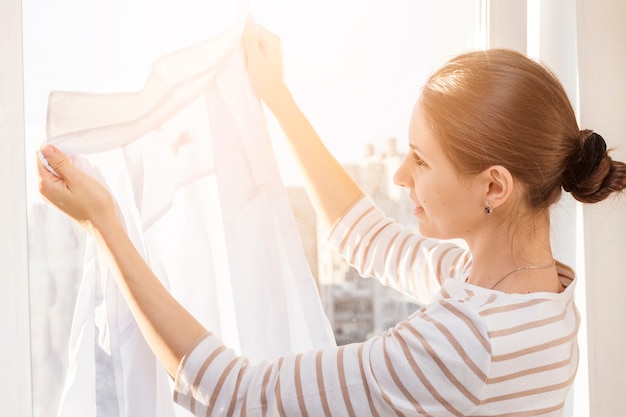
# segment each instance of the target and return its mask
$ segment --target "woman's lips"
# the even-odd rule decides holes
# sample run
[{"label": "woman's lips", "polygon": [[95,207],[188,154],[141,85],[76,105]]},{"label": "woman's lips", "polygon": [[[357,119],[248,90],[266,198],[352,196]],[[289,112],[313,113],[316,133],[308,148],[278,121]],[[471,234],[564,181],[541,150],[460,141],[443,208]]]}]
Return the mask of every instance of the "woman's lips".
[{"label": "woman's lips", "polygon": [[418,199],[413,197],[414,196],[410,196],[411,203],[412,201],[414,205],[413,213],[416,217],[421,215],[424,213],[424,209],[417,203]]}]

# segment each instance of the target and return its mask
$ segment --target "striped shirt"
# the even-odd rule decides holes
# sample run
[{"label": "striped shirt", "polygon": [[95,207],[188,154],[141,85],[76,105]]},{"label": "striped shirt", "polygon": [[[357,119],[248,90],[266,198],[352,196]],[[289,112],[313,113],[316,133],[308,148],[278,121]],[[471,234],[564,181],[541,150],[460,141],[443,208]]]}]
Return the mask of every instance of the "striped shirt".
[{"label": "striped shirt", "polygon": [[252,363],[228,349],[211,333],[204,334],[191,348],[181,363],[175,382],[174,400],[196,415],[295,416],[562,416],[566,395],[574,379],[578,360],[576,336],[580,318],[573,302],[574,274],[567,266],[557,263],[564,290],[560,293],[509,294],[465,283],[471,262],[470,252],[450,242],[427,239],[387,219],[367,196],[357,202],[332,229],[329,240],[363,276],[372,276],[393,287],[411,294],[427,305],[385,333],[368,341],[324,350],[292,354],[271,362]]}]

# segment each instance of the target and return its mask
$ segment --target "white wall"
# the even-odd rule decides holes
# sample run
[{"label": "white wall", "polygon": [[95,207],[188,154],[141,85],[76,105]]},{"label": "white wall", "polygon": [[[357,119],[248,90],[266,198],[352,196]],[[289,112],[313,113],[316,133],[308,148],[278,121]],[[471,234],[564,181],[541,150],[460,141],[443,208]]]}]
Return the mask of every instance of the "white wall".
[{"label": "white wall", "polygon": [[0,332],[2,339],[0,346],[0,367],[2,374],[0,381],[0,415],[27,417],[31,415],[29,319],[27,247],[27,223],[24,154],[24,130],[22,80],[21,19],[20,1],[0,1],[0,189],[2,193],[0,200]]},{"label": "white wall", "polygon": [[489,48],[505,48],[514,49],[524,53],[527,52],[527,0],[496,0],[490,1],[487,10],[489,24],[487,29],[488,45]]},{"label": "white wall", "polygon": [[[584,221],[589,353],[589,379],[591,416],[621,416],[626,408],[626,360],[624,351],[626,337],[626,195],[605,202],[584,207]],[[581,127],[594,129],[604,137],[609,147],[616,148],[612,155],[616,158],[626,162],[626,3],[622,0],[578,0],[579,83]]]}]

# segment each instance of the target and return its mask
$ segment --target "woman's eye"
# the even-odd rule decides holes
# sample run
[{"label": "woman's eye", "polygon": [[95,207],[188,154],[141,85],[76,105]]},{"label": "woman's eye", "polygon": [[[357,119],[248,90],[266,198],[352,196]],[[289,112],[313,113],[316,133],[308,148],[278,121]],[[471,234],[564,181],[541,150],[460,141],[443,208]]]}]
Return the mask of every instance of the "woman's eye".
[{"label": "woman's eye", "polygon": [[426,164],[424,160],[417,155],[418,154],[413,153],[413,158],[415,162],[418,166],[425,166]]}]

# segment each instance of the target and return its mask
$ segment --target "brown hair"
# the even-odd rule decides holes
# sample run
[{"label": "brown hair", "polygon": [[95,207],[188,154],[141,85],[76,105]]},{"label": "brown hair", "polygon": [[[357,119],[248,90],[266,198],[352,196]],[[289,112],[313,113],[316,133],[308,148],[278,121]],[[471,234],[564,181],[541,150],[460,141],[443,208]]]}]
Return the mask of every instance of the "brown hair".
[{"label": "brown hair", "polygon": [[[516,179],[525,185],[528,207],[537,210],[546,209],[560,198],[563,183],[575,198],[582,202],[595,202],[606,198],[610,193],[626,188],[626,164],[611,160],[605,148],[591,157],[582,158],[591,146],[585,146],[586,139],[592,135],[590,130],[579,131],[574,111],[563,88],[555,75],[543,65],[515,51],[501,49],[465,53],[450,60],[430,77],[423,89],[420,103],[435,135],[446,153],[461,174],[476,175],[492,165],[501,165],[507,168]],[[592,166],[583,175],[577,175],[581,163]],[[599,135],[594,135],[594,141],[605,143]]]}]

